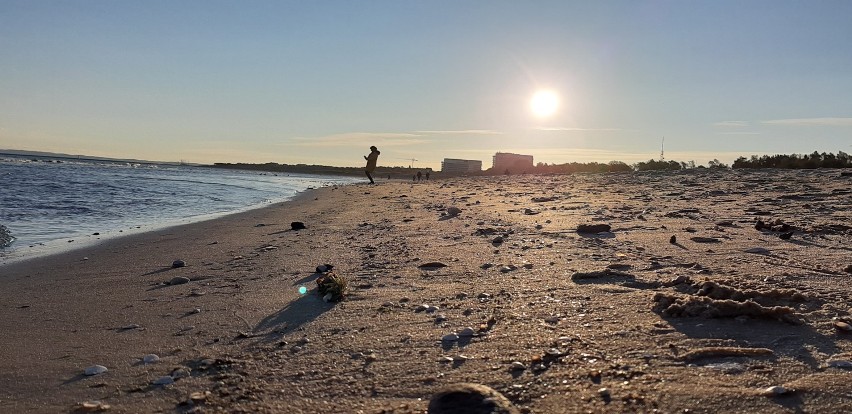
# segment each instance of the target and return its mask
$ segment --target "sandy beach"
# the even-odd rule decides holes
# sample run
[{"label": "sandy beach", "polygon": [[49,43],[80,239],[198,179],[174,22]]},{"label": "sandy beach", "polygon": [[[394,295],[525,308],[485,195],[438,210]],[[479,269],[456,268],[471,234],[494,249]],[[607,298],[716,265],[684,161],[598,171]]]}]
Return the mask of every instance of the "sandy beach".
[{"label": "sandy beach", "polygon": [[[292,201],[215,220],[111,240],[97,246],[0,267],[0,413],[100,412],[297,413],[424,413],[434,393],[455,383],[474,383],[491,387],[512,402],[507,412],[538,413],[624,412],[701,413],[852,413],[852,179],[837,170],[788,171],[692,170],[683,172],[462,178],[417,183],[381,180],[377,186],[354,185],[311,190]],[[333,264],[335,273],[348,279],[351,291],[341,303],[325,302],[317,292],[317,265]],[[108,368],[105,373],[84,375],[95,364]],[[291,230],[293,221],[304,222],[306,229]]]}]

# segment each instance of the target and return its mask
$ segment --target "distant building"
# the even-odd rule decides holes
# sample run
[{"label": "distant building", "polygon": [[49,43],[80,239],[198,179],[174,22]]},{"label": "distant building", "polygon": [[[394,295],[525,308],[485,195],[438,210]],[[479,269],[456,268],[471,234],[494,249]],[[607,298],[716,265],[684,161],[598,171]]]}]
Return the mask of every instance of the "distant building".
[{"label": "distant building", "polygon": [[462,174],[476,172],[480,172],[482,169],[482,161],[478,160],[473,160],[453,159],[445,158],[442,162],[442,167],[441,169],[442,173],[457,174]]},{"label": "distant building", "polygon": [[493,167],[494,171],[500,173],[504,171],[508,171],[511,173],[521,173],[532,170],[533,166],[533,156],[509,153],[503,153],[497,152],[493,158]]}]

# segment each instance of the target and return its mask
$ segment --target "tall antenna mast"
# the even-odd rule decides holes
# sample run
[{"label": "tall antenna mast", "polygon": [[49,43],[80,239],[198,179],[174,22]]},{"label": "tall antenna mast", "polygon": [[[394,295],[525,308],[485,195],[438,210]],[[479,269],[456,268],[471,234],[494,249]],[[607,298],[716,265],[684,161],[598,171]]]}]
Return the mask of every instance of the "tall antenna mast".
[{"label": "tall antenna mast", "polygon": [[660,160],[660,161],[664,161],[665,160],[664,155],[664,137],[662,137],[661,147]]}]

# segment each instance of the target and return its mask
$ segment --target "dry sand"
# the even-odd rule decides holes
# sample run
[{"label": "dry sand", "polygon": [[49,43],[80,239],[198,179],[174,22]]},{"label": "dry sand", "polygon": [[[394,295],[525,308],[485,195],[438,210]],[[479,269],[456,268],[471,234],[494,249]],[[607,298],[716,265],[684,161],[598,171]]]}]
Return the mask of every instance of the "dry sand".
[{"label": "dry sand", "polygon": [[[502,393],[521,413],[606,412],[852,412],[852,333],[843,330],[852,319],[852,179],[830,171],[692,171],[676,173],[498,177],[442,180],[420,183],[387,182],[312,190],[295,201],[215,220],[114,240],[92,248],[0,267],[0,413],[74,411],[143,412],[424,413],[432,395],[447,385],[466,382],[486,385]],[[316,266],[327,263],[350,280],[351,292],[341,303],[326,303],[316,294]],[[594,234],[576,232],[582,224],[607,224],[612,231]],[[475,335],[442,342],[444,336],[470,327]],[[86,377],[83,370],[97,363],[108,368],[106,373]],[[177,378],[171,386],[151,384],[167,374]],[[158,354],[160,362],[143,364],[145,354]],[[303,221],[308,229],[291,231],[291,221]],[[188,283],[168,284],[174,277],[187,277]],[[171,268],[176,259],[185,260],[187,267]],[[458,215],[447,215],[448,206],[461,209]]]}]

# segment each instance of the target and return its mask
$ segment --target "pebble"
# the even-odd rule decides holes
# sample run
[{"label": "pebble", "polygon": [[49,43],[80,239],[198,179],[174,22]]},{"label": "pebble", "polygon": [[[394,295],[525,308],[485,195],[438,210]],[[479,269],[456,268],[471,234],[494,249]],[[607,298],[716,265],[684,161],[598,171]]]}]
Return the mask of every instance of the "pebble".
[{"label": "pebble", "polygon": [[611,226],[607,224],[579,224],[576,231],[579,233],[596,233],[607,232],[611,231]]},{"label": "pebble", "polygon": [[84,371],[84,375],[88,376],[92,376],[101,374],[107,372],[108,370],[105,366],[99,365],[92,365],[94,366],[87,367]]},{"label": "pebble", "polygon": [[471,327],[465,327],[465,328],[461,330],[458,334],[458,336],[463,337],[471,337],[475,335],[476,331]]},{"label": "pebble", "polygon": [[852,273],[852,264],[851,264],[847,266],[846,266],[844,270],[844,271],[848,273]]},{"label": "pebble", "polygon": [[148,354],[142,357],[142,362],[146,364],[149,364],[159,362],[160,359],[158,355],[154,354]]},{"label": "pebble", "polygon": [[176,285],[185,284],[191,281],[190,280],[190,279],[186,277],[182,276],[178,276],[171,279],[168,284],[171,285]]},{"label": "pebble", "polygon": [[185,267],[186,265],[185,261],[181,260],[174,260],[172,264],[172,268],[176,268]]},{"label": "pebble", "polygon": [[847,332],[852,332],[852,326],[848,323],[841,321],[834,321],[834,326],[839,330]]},{"label": "pebble", "polygon": [[172,384],[176,381],[175,380],[172,376],[168,375],[166,375],[158,378],[151,383],[154,385],[168,385]]},{"label": "pebble", "polygon": [[545,318],[545,322],[549,323],[554,324],[558,323],[560,319],[556,316],[552,316]]},{"label": "pebble", "polygon": [[846,360],[829,360],[826,364],[830,367],[848,369],[852,368],[852,361]]},{"label": "pebble", "polygon": [[755,254],[764,254],[762,255],[770,254],[770,252],[768,249],[760,247],[754,247],[752,248],[747,249],[743,252]]},{"label": "pebble", "polygon": [[188,369],[184,368],[177,368],[171,373],[171,377],[175,379],[186,378],[190,376],[190,373]]},{"label": "pebble", "polygon": [[438,362],[443,363],[450,363],[454,361],[454,358],[448,356],[444,356],[440,358],[439,357]]},{"label": "pebble", "polygon": [[524,370],[526,369],[526,365],[523,363],[519,361],[513,361],[510,366],[510,370]]},{"label": "pebble", "polygon": [[712,237],[707,237],[695,236],[697,237],[692,237],[689,239],[697,243],[720,243],[721,241],[720,239]]},{"label": "pebble", "polygon": [[107,411],[111,409],[111,405],[104,403],[100,401],[85,401],[76,405],[73,412],[98,412]]},{"label": "pebble", "polygon": [[442,342],[451,342],[456,341],[459,339],[459,335],[454,332],[450,332],[452,333],[447,334],[442,337]]},{"label": "pebble", "polygon": [[436,323],[446,321],[447,319],[446,315],[444,314],[439,314],[435,316],[435,321]]},{"label": "pebble", "polygon": [[494,266],[494,264],[492,263],[485,263],[480,266],[481,269],[486,270]]},{"label": "pebble", "polygon": [[777,396],[787,394],[791,392],[792,391],[782,386],[779,386],[775,385],[777,386],[772,386],[762,390],[762,394],[766,396]]},{"label": "pebble", "polygon": [[517,269],[517,267],[513,265],[511,265],[501,266],[500,270],[502,273],[506,273],[511,272]]},{"label": "pebble", "polygon": [[427,413],[432,414],[456,414],[460,413],[471,414],[516,414],[520,411],[503,395],[491,388],[480,384],[466,383],[448,385],[433,395],[429,402]]},{"label": "pebble", "polygon": [[455,216],[459,215],[462,211],[460,208],[453,206],[446,208],[446,210],[448,215],[451,216]]}]

